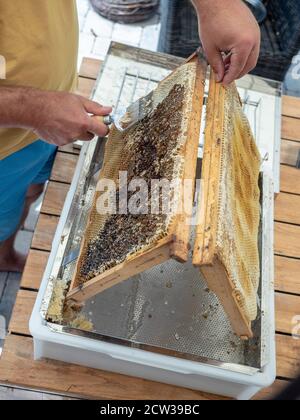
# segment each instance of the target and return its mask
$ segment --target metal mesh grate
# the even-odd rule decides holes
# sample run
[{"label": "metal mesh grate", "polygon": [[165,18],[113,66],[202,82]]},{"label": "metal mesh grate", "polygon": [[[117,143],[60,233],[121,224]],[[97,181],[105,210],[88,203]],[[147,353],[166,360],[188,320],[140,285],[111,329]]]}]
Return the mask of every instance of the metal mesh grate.
[{"label": "metal mesh grate", "polygon": [[[189,355],[189,358],[197,357],[211,359],[225,363],[234,363],[258,368],[260,361],[260,341],[258,336],[247,343],[235,336],[225,313],[216,296],[208,290],[207,286],[198,269],[193,266],[191,260],[184,265],[172,260],[165,263],[124,282],[104,292],[87,302],[84,311],[95,325],[95,330],[105,336],[117,338],[137,344],[142,344]],[[259,331],[260,320],[257,320],[253,329]]]}]

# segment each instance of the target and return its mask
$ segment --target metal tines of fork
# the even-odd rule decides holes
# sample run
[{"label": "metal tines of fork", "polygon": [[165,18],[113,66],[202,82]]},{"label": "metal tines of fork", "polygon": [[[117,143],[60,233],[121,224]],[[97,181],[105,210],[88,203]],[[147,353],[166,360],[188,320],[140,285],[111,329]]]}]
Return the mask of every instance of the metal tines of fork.
[{"label": "metal tines of fork", "polygon": [[[131,71],[127,68],[125,68],[122,79],[121,85],[119,90],[115,108],[114,114],[112,118],[118,130],[122,132],[131,127],[136,121],[138,115],[142,110],[139,109],[139,99],[145,97],[150,94],[153,89],[159,82],[153,78],[151,73],[148,75],[141,75],[139,70],[135,73]],[[131,83],[131,88],[129,96],[125,89],[128,79],[133,79],[133,83]],[[121,125],[120,122],[124,117],[128,119],[128,120],[132,119],[132,123],[125,124],[125,126]],[[121,102],[125,102],[126,105],[121,106]],[[139,94],[139,98],[136,98],[137,91]],[[128,109],[130,113],[126,116]],[[141,106],[143,106],[143,101],[141,101]],[[127,97],[123,98],[125,94]],[[144,82],[141,84],[140,82]]]}]

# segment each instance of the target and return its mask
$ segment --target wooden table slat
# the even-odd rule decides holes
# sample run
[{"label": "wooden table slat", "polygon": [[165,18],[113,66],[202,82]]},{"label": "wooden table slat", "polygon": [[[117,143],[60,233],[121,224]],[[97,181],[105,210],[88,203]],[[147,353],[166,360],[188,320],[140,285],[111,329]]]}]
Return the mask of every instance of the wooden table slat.
[{"label": "wooden table slat", "polygon": [[48,260],[49,256],[49,252],[36,250],[31,249],[29,253],[24,271],[22,276],[21,287],[30,289],[34,290],[38,290],[40,286],[41,282]]},{"label": "wooden table slat", "polygon": [[77,93],[87,98],[90,98],[93,90],[94,89],[95,81],[92,79],[85,78],[81,77],[79,77],[78,80]]},{"label": "wooden table slat", "polygon": [[277,396],[281,392],[289,385],[289,381],[283,380],[279,380],[277,379],[272,386],[269,387],[264,389],[256,395],[253,399],[254,400],[271,400]]},{"label": "wooden table slat", "polygon": [[41,212],[46,213],[52,215],[60,216],[62,211],[67,194],[69,190],[69,185],[51,181],[48,184],[41,210]]},{"label": "wooden table slat", "polygon": [[52,245],[58,222],[59,218],[60,217],[47,215],[41,213],[39,217],[38,221],[33,238],[32,243],[32,248],[47,251],[51,251]]},{"label": "wooden table slat", "polygon": [[282,256],[275,256],[275,286],[276,290],[288,293],[300,294],[300,260],[295,259]]},{"label": "wooden table slat", "polygon": [[281,191],[296,194],[300,194],[300,169],[295,168],[290,166],[282,165],[281,166]]},{"label": "wooden table slat", "polygon": [[282,138],[296,141],[300,142],[300,119],[296,118],[283,116],[282,119]]},{"label": "wooden table slat", "polygon": [[81,154],[79,149],[73,147],[73,143],[69,143],[71,144],[68,144],[64,146],[59,147],[59,151],[72,154],[77,155]]},{"label": "wooden table slat", "polygon": [[277,197],[275,201],[275,219],[276,221],[300,225],[300,195],[297,195],[285,193],[280,193]]},{"label": "wooden table slat", "polygon": [[300,226],[297,226],[283,223],[275,222],[275,253],[279,255],[287,256],[289,257],[300,258]]},{"label": "wooden table slat", "polygon": [[29,326],[29,322],[34,304],[37,296],[37,292],[25,290],[19,290],[16,301],[14,307],[13,314],[9,326],[9,332],[14,333],[25,335],[30,335]]},{"label": "wooden table slat", "polygon": [[293,328],[295,328],[295,318],[296,316],[300,317],[300,296],[297,296],[280,293],[276,293],[275,301],[276,305],[276,331],[282,333],[293,334]]},{"label": "wooden table slat", "polygon": [[300,98],[289,96],[283,96],[282,101],[282,115],[292,117],[296,118],[300,118]]},{"label": "wooden table slat", "polygon": [[[80,68],[79,72],[79,76],[95,80],[98,76],[101,65],[101,61],[97,59],[89,58],[83,58]],[[287,104],[288,106],[288,101]]]},{"label": "wooden table slat", "polygon": [[56,156],[51,175],[50,180],[60,182],[71,184],[76,166],[79,157],[75,155],[58,152]]},{"label": "wooden table slat", "polygon": [[292,166],[296,167],[298,163],[298,160],[300,160],[300,142],[297,142],[283,139],[281,142],[281,163],[283,164]]},{"label": "wooden table slat", "polygon": [[300,340],[297,340],[290,336],[276,334],[276,345],[277,367],[277,376],[283,378],[287,378],[292,379],[297,377],[300,373]]}]

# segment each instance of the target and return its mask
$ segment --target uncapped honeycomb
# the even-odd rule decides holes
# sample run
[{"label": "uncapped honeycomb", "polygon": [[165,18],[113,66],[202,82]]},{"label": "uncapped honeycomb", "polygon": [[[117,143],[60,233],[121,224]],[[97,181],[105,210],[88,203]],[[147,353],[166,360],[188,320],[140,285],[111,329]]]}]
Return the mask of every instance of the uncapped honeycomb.
[{"label": "uncapped honeycomb", "polygon": [[[184,97],[184,87],[180,85],[175,85],[168,95],[151,114],[145,118],[129,133],[124,136],[124,148],[122,152],[122,162],[118,170],[127,172],[128,185],[133,179],[144,179],[147,183],[148,189],[151,193],[151,179],[167,179],[171,181],[178,143],[178,136],[181,126],[181,115]],[[89,279],[125,260],[128,254],[136,251],[159,235],[166,235],[166,214],[121,214],[117,213],[108,217],[102,229],[94,240],[89,243],[86,252],[86,257],[81,267],[80,273],[83,278]],[[151,195],[149,192],[148,197],[148,209],[150,213]],[[135,192],[128,191],[128,203]]]},{"label": "uncapped honeycomb", "polygon": [[[115,214],[104,216],[97,214],[96,202],[94,203],[82,251],[79,259],[76,285],[80,285],[113,267],[125,261],[129,256],[148,248],[167,235],[174,220],[174,214],[161,212],[157,214],[151,214],[151,180],[157,180],[166,179],[170,181],[182,175],[184,160],[183,152],[187,136],[188,117],[192,107],[193,88],[196,76],[196,63],[191,63],[181,67],[175,75],[167,79],[160,84],[154,95],[154,106],[149,114],[126,133],[121,134],[113,127],[107,145],[104,165],[100,177],[107,177],[117,182],[119,172],[126,171],[128,184],[134,179],[143,179],[147,184],[149,193],[147,198],[149,202],[148,214]],[[121,199],[119,189],[117,189],[117,209]],[[127,201],[130,202],[131,195],[135,193],[129,191]]]},{"label": "uncapped honeycomb", "polygon": [[218,216],[217,239],[216,247],[218,256],[225,268],[234,287],[234,294],[243,312],[249,321],[255,320],[257,316],[257,294],[260,277],[260,268],[258,238],[260,219],[260,200],[259,177],[261,158],[251,131],[249,123],[242,110],[239,95],[234,85],[226,89],[224,127],[222,142],[223,149],[220,176],[220,190]]}]

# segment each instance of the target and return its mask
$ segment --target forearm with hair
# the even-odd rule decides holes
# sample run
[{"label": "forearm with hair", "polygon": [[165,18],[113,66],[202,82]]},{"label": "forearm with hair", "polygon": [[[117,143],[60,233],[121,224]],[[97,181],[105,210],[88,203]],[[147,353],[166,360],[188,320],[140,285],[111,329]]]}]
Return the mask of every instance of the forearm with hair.
[{"label": "forearm with hair", "polygon": [[39,109],[38,100],[40,93],[38,89],[23,87],[8,86],[6,87],[0,87],[0,127],[34,128],[35,124],[34,121],[37,115],[33,115],[32,109],[32,105],[35,104],[36,109]]}]

